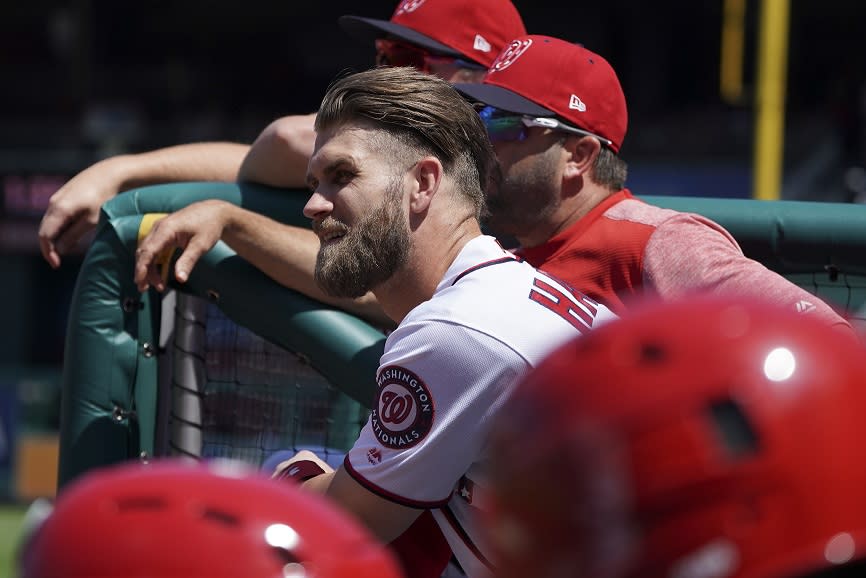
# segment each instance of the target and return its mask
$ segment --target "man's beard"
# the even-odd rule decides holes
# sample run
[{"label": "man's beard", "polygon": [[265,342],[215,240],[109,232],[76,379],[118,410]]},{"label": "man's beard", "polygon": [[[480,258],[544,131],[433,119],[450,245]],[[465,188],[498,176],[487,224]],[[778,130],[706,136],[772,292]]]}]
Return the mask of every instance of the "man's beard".
[{"label": "man's beard", "polygon": [[327,245],[323,244],[318,253],[315,271],[315,280],[324,292],[335,297],[358,298],[388,279],[405,264],[408,256],[410,239],[408,225],[402,211],[402,185],[397,181],[390,184],[382,202],[352,228],[330,216],[320,222],[314,222],[315,231],[334,229],[345,231],[345,235],[335,243]]},{"label": "man's beard", "polygon": [[506,175],[500,165],[496,167],[488,185],[485,202],[484,223],[494,234],[511,236],[519,238],[531,233],[536,226],[555,212],[561,202],[553,182],[557,168],[553,159],[543,157],[536,160],[533,165],[518,172],[512,170],[510,175]]}]

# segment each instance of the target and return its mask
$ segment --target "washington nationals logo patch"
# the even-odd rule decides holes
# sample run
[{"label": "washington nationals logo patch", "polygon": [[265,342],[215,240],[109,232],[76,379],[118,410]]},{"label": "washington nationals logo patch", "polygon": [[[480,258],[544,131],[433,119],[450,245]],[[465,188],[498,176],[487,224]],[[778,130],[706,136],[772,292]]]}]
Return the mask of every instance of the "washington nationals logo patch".
[{"label": "washington nationals logo patch", "polygon": [[406,449],[416,445],[425,438],[432,428],[434,411],[432,398],[426,384],[413,372],[398,366],[387,366],[381,370],[377,378],[378,388],[377,400],[371,413],[371,423],[374,434],[383,446],[393,449]]},{"label": "washington nationals logo patch", "polygon": [[404,0],[400,4],[396,11],[396,14],[410,13],[414,11],[423,4],[425,0]]},{"label": "washington nationals logo patch", "polygon": [[518,39],[511,42],[500,54],[490,67],[490,72],[498,72],[510,67],[532,44],[532,39]]}]

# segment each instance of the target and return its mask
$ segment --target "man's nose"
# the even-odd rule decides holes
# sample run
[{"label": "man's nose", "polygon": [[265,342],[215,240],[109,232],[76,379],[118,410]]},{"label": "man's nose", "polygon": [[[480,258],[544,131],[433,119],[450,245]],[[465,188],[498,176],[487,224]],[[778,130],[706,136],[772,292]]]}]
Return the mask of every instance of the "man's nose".
[{"label": "man's nose", "polygon": [[333,203],[324,196],[318,192],[314,191],[305,205],[303,212],[306,217],[310,219],[322,218],[330,214],[333,210]]}]

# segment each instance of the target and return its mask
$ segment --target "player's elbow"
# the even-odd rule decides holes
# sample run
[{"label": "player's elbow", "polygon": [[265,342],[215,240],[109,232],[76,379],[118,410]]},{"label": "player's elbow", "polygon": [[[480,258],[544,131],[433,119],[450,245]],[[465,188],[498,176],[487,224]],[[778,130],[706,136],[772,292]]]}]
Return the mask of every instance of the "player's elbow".
[{"label": "player's elbow", "polygon": [[308,159],[311,155],[315,140],[315,133],[313,125],[314,115],[295,115],[280,118],[272,122],[263,132],[261,138],[265,139],[265,143],[275,151],[280,151],[284,154]]},{"label": "player's elbow", "polygon": [[285,117],[278,119],[265,128],[253,144],[243,162],[238,175],[238,180],[256,182],[276,187],[295,188],[304,187],[307,164],[311,155],[315,140],[315,133],[313,129],[313,115]]}]

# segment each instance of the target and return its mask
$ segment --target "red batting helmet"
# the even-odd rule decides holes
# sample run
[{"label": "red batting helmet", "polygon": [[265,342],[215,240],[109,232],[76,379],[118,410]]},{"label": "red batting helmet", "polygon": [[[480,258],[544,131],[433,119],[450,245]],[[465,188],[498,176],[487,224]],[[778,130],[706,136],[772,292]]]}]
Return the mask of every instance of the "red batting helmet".
[{"label": "red batting helmet", "polygon": [[866,462],[862,449],[866,434],[866,352],[854,338],[810,318],[762,303],[709,298],[695,298],[635,312],[557,350],[525,378],[503,410],[492,435],[492,511],[488,526],[500,577],[549,576],[720,578],[792,577],[863,562],[866,557]]},{"label": "red batting helmet", "polygon": [[24,550],[22,578],[70,577],[75,578],[109,576],[163,578],[175,577],[322,578],[397,578],[401,576],[389,552],[369,535],[359,524],[323,498],[296,487],[249,472],[239,473],[237,464],[230,468],[183,463],[166,460],[149,465],[127,464],[96,471],[81,478],[61,494],[52,513],[37,530]]}]

